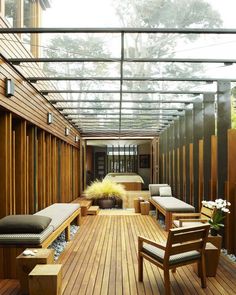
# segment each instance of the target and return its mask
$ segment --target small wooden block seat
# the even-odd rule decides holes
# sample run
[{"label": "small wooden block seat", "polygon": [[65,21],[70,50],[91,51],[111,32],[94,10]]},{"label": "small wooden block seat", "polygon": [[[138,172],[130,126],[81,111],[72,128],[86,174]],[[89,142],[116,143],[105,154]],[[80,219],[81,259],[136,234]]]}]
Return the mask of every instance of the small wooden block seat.
[{"label": "small wooden block seat", "polygon": [[140,203],[141,215],[149,215],[150,207],[150,203],[148,201],[144,201]]},{"label": "small wooden block seat", "polygon": [[52,249],[38,249],[34,248],[34,249],[31,248],[26,250],[37,251],[34,256],[26,256],[22,254],[24,253],[21,254],[16,258],[17,262],[17,276],[20,281],[21,289],[21,290],[23,294],[27,294],[29,293],[28,280],[28,276],[29,274],[34,268],[37,264],[53,264],[54,262],[54,250]]},{"label": "small wooden block seat", "polygon": [[44,295],[48,294],[53,295],[60,295],[61,293],[62,271],[62,265],[60,264],[46,264],[44,265],[36,265],[34,269],[30,272],[29,277],[29,287],[30,295],[40,295],[44,294]]},{"label": "small wooden block seat", "polygon": [[88,209],[87,214],[90,215],[97,215],[99,211],[99,206],[92,206]]},{"label": "small wooden block seat", "polygon": [[140,203],[144,201],[144,199],[142,198],[137,198],[139,199],[134,199],[134,205],[135,213],[140,213],[141,212]]}]

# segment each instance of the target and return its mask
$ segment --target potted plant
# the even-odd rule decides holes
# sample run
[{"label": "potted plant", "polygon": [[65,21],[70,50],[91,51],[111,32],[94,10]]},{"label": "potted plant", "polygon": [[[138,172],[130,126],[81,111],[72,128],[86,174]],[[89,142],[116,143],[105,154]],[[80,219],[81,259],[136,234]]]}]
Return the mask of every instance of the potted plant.
[{"label": "potted plant", "polygon": [[212,236],[217,236],[218,232],[220,229],[220,228],[224,227],[223,221],[225,217],[225,213],[227,213],[229,214],[230,212],[228,208],[231,204],[231,203],[226,201],[226,200],[221,199],[217,199],[214,201],[202,201],[203,206],[213,209],[215,209],[215,211],[212,217],[209,221],[210,227],[210,231]]},{"label": "potted plant", "polygon": [[93,201],[94,205],[98,205],[100,208],[104,209],[116,207],[117,208],[122,208],[122,202],[126,197],[126,192],[124,188],[121,184],[118,184],[110,180],[104,180],[102,181],[96,180],[85,190],[85,194],[88,199],[93,199]]}]

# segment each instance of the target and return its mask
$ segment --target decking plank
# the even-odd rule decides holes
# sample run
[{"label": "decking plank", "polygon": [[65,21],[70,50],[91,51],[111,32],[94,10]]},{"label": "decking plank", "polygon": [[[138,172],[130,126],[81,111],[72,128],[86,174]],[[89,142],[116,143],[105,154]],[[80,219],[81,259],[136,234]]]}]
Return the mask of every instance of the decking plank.
[{"label": "decking plank", "polygon": [[[143,235],[159,242],[165,240],[167,234],[151,216],[143,216],[139,214],[133,215],[123,215],[112,216],[112,209],[110,214],[84,217],[79,231],[65,249],[58,262],[63,264],[63,295],[82,294],[106,295],[110,294],[123,295],[149,295],[153,294],[158,295],[164,294],[163,271],[147,261],[144,264],[144,282],[138,282],[137,271],[137,235]],[[207,289],[201,289],[200,279],[198,278],[191,265],[178,268],[175,274],[170,273],[172,293],[174,295],[196,294],[205,295],[203,294],[212,295],[235,294],[236,286],[236,264],[228,260],[225,256],[221,255],[217,275],[217,277],[207,278]],[[20,295],[18,282],[11,280],[2,280],[0,283],[0,295]]]}]

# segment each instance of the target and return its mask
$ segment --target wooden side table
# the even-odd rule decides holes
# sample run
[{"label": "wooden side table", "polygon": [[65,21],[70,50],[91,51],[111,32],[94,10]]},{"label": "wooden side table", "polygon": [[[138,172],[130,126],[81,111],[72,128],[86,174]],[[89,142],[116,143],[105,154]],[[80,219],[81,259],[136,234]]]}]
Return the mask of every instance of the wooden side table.
[{"label": "wooden side table", "polygon": [[60,264],[47,264],[43,265],[36,265],[34,269],[29,273],[29,287],[30,295],[43,295],[41,294],[48,295],[59,295],[61,294],[62,274],[62,265]]},{"label": "wooden side table", "polygon": [[[206,276],[209,277],[215,277],[216,275],[218,265],[219,261],[220,251],[221,248],[216,247],[212,242],[207,242],[206,247],[205,257],[206,263]],[[199,266],[195,264],[194,266],[194,270],[200,277],[200,271]],[[221,239],[222,241],[222,236]],[[219,238],[218,240],[220,240]]]},{"label": "wooden side table", "polygon": [[141,213],[143,215],[149,215],[150,207],[150,203],[148,201],[144,201],[140,203]]},{"label": "wooden side table", "polygon": [[23,294],[27,294],[29,293],[28,280],[28,275],[37,264],[53,264],[54,262],[54,250],[52,249],[43,249],[39,248],[35,249],[33,248],[29,248],[31,249],[26,249],[32,251],[37,250],[37,253],[35,253],[35,256],[25,256],[21,254],[16,258],[17,264],[17,277],[19,278],[22,292]]}]

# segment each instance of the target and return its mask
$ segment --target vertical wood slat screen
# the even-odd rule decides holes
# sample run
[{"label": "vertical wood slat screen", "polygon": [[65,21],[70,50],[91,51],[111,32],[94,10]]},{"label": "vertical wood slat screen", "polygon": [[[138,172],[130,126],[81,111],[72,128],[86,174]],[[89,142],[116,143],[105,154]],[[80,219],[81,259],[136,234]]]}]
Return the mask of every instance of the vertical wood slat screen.
[{"label": "vertical wood slat screen", "polygon": [[210,189],[210,199],[213,200],[216,198],[217,194],[217,174],[218,176],[217,167],[217,136],[213,135],[211,137],[211,172]]},{"label": "vertical wood slat screen", "polygon": [[205,186],[204,179],[204,142],[203,140],[199,140],[199,158],[198,156],[199,162],[199,180],[198,187],[199,185],[198,204],[198,208],[196,208],[196,210],[200,210],[202,199],[203,201],[204,189],[204,184]]},{"label": "vertical wood slat screen", "polygon": [[15,131],[15,178],[16,192],[15,196],[16,200],[16,214],[27,214],[26,201],[26,188],[27,172],[26,168],[27,160],[27,155],[26,144],[27,140],[26,135],[26,121],[24,120],[17,120],[14,125],[13,127]]},{"label": "vertical wood slat screen", "polygon": [[226,199],[231,203],[230,210],[230,214],[227,214],[226,223],[226,246],[230,254],[231,253],[236,253],[236,226],[235,222],[236,218],[236,204],[235,199],[236,193],[235,189],[236,181],[236,168],[235,170],[236,164],[236,129],[232,129],[228,130],[228,161],[227,184]]},{"label": "vertical wood slat screen", "polygon": [[[32,214],[39,210],[44,208],[55,202],[70,202],[79,196],[79,150],[75,147],[42,130],[37,128],[23,119],[17,118],[13,118],[11,112],[0,112],[0,119],[0,200],[1,204],[0,209],[0,218],[10,214]],[[62,144],[62,153],[58,155],[58,145]],[[59,194],[58,185],[60,185],[61,196]]]}]

